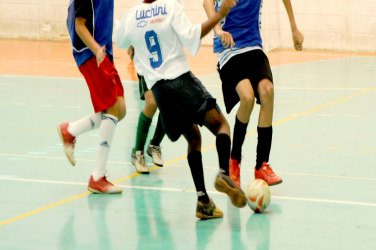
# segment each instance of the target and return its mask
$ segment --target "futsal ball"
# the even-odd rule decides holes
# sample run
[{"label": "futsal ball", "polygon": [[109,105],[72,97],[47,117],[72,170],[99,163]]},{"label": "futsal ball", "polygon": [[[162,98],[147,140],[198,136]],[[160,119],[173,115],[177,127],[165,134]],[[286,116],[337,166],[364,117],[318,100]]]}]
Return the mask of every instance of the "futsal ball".
[{"label": "futsal ball", "polygon": [[255,212],[258,213],[262,213],[268,206],[270,202],[270,190],[268,185],[264,180],[260,179],[254,179],[248,186],[246,190],[247,203],[250,208]]}]

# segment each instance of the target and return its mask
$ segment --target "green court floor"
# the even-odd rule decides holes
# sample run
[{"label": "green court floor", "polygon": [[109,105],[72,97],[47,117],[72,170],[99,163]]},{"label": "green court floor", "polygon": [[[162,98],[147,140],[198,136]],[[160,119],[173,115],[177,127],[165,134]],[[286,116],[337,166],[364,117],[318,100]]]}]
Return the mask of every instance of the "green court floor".
[{"label": "green court floor", "polygon": [[[215,203],[224,211],[224,219],[201,221],[195,218],[196,196],[186,157],[186,143],[182,137],[175,144],[165,138],[162,144],[165,163],[163,168],[154,167],[148,158],[151,175],[138,175],[130,162],[130,155],[134,140],[137,118],[143,104],[138,97],[138,84],[125,82],[127,116],[117,127],[108,166],[109,179],[125,189],[122,195],[93,195],[85,190],[95,159],[98,137],[97,130],[79,137],[76,146],[77,166],[71,167],[65,158],[55,127],[63,121],[73,121],[92,112],[86,84],[79,78],[0,76],[0,110],[1,114],[0,171],[0,249],[77,249],[82,250],[109,249],[260,249],[300,249],[348,249],[367,250],[376,249],[376,115],[376,57],[348,57],[345,58],[273,67],[274,80],[276,88],[273,144],[270,164],[285,182],[271,188],[271,203],[264,214],[255,214],[247,207],[240,209],[233,207],[226,196],[214,190],[213,184],[218,168],[214,137],[203,127],[202,131],[204,168],[207,188]],[[255,107],[243,149],[242,182],[243,189],[252,180],[257,135],[255,131],[259,106]],[[212,74],[198,76],[217,99],[220,106],[224,111],[218,75]],[[227,118],[232,128],[235,117],[235,109]],[[154,118],[151,133],[157,123]]]}]

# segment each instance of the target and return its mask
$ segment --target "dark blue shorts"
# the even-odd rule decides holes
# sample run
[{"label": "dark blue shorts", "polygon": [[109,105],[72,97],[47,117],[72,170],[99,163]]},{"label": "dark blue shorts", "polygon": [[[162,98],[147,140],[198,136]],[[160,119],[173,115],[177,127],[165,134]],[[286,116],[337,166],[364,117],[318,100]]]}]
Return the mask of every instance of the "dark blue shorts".
[{"label": "dark blue shorts", "polygon": [[159,109],[164,130],[171,141],[175,141],[190,128],[191,128],[193,124],[197,124],[201,126],[204,124],[206,112],[214,108],[216,108],[220,113],[220,109],[216,103],[216,99],[208,92],[199,79],[194,76],[191,72],[188,72],[175,79],[171,80],[160,80],[152,87],[152,91]]}]

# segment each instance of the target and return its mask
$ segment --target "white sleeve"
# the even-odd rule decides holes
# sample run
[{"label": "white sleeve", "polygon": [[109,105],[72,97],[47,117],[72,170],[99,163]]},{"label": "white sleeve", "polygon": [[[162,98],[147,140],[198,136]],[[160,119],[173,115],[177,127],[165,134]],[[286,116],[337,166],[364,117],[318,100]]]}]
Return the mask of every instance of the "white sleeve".
[{"label": "white sleeve", "polygon": [[116,45],[120,48],[122,48],[127,49],[131,44],[130,40],[128,39],[127,38],[126,31],[126,27],[129,27],[129,23],[127,26],[127,20],[126,15],[124,15],[119,26],[118,27],[115,32],[114,41]]},{"label": "white sleeve", "polygon": [[177,1],[175,1],[173,19],[172,23],[174,30],[177,34],[181,43],[184,47],[188,48],[190,52],[194,55],[197,53],[200,46],[201,40],[201,24],[192,24],[184,12],[183,6]]}]

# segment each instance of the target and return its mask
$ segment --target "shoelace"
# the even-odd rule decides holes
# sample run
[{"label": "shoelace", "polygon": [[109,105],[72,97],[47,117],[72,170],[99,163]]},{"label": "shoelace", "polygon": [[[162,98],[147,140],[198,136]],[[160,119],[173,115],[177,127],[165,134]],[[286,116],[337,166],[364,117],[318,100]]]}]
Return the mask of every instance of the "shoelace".
[{"label": "shoelace", "polygon": [[159,158],[161,158],[161,147],[157,146],[151,145],[151,147],[154,153],[155,152]]}]

